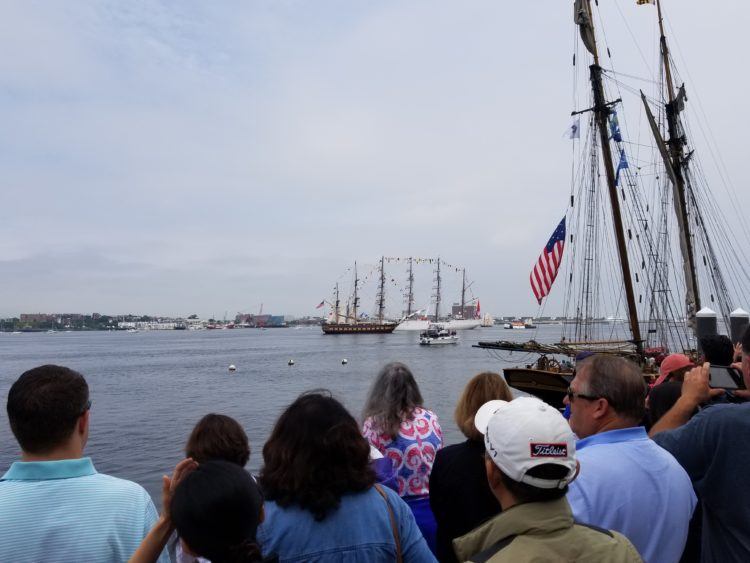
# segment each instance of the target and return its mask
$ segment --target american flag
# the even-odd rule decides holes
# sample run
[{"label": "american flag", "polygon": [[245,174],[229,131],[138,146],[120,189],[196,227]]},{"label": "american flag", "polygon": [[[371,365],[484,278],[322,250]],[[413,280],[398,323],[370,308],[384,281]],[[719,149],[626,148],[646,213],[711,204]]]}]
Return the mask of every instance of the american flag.
[{"label": "american flag", "polygon": [[530,281],[533,292],[540,306],[543,299],[548,294],[557,275],[563,255],[566,233],[566,219],[564,217],[556,228],[543,250],[537,262],[532,269],[530,276]]},{"label": "american flag", "polygon": [[314,308],[319,309],[323,307],[325,303],[325,300],[323,300]]}]

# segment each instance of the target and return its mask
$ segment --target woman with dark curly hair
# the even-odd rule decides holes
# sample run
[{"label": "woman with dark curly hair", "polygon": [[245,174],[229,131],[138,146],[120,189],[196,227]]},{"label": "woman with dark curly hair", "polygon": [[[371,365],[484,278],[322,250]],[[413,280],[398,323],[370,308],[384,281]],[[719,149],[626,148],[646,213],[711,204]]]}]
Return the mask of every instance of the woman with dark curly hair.
[{"label": "woman with dark curly hair", "polygon": [[370,444],[392,461],[398,482],[399,494],[410,507],[421,531],[431,549],[435,551],[436,523],[429,504],[429,478],[437,451],[442,447],[442,433],[436,414],[423,407],[423,399],[413,374],[405,364],[394,362],[382,367],[372,386],[363,413],[363,434]]},{"label": "woman with dark curly hair", "polygon": [[370,447],[360,433],[357,423],[342,404],[327,394],[314,392],[302,395],[282,413],[263,449],[264,463],[259,479],[266,498],[266,518],[257,533],[264,553],[276,553],[281,561],[304,561],[353,560],[366,562],[405,561],[434,561],[407,505],[390,489],[376,485],[369,458]]}]

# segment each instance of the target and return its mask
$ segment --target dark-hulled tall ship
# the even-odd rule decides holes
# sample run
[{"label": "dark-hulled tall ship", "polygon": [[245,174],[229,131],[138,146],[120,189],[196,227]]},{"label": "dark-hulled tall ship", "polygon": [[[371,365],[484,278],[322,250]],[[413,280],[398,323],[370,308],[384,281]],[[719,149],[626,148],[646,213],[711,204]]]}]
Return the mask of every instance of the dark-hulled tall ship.
[{"label": "dark-hulled tall ship", "polygon": [[377,296],[377,305],[378,313],[375,320],[363,320],[359,318],[358,313],[359,298],[358,293],[359,282],[356,261],[354,267],[354,288],[351,311],[347,304],[345,315],[341,313],[338,283],[335,289],[335,298],[331,318],[332,322],[327,322],[322,325],[322,329],[325,334],[366,334],[389,333],[393,332],[398,323],[385,319],[385,286],[384,257],[381,257],[379,273],[379,284]]}]

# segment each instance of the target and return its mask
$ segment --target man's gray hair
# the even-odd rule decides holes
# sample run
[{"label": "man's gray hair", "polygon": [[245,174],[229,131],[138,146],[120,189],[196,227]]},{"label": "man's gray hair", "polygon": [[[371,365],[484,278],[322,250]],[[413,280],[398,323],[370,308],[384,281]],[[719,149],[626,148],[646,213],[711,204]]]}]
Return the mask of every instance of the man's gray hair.
[{"label": "man's gray hair", "polygon": [[585,374],[582,393],[594,397],[607,399],[610,405],[619,416],[630,419],[639,424],[645,413],[645,401],[647,388],[642,371],[634,362],[621,357],[604,354],[597,354],[588,358],[581,365],[578,371]]}]

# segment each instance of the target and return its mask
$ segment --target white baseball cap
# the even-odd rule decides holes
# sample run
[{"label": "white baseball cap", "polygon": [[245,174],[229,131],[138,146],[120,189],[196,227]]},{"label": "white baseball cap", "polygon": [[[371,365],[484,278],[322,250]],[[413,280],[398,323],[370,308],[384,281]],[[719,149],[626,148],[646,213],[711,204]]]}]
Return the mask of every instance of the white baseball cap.
[{"label": "white baseball cap", "polygon": [[[492,400],[480,407],[475,416],[475,426],[479,432],[483,434],[486,451],[498,468],[512,480],[543,489],[563,488],[575,478],[577,470],[577,462],[575,458],[575,439],[567,421],[558,410],[537,398],[529,397],[519,397],[511,401]],[[530,469],[543,464],[553,464],[561,466],[569,470],[563,479],[547,479],[526,475]]]}]

